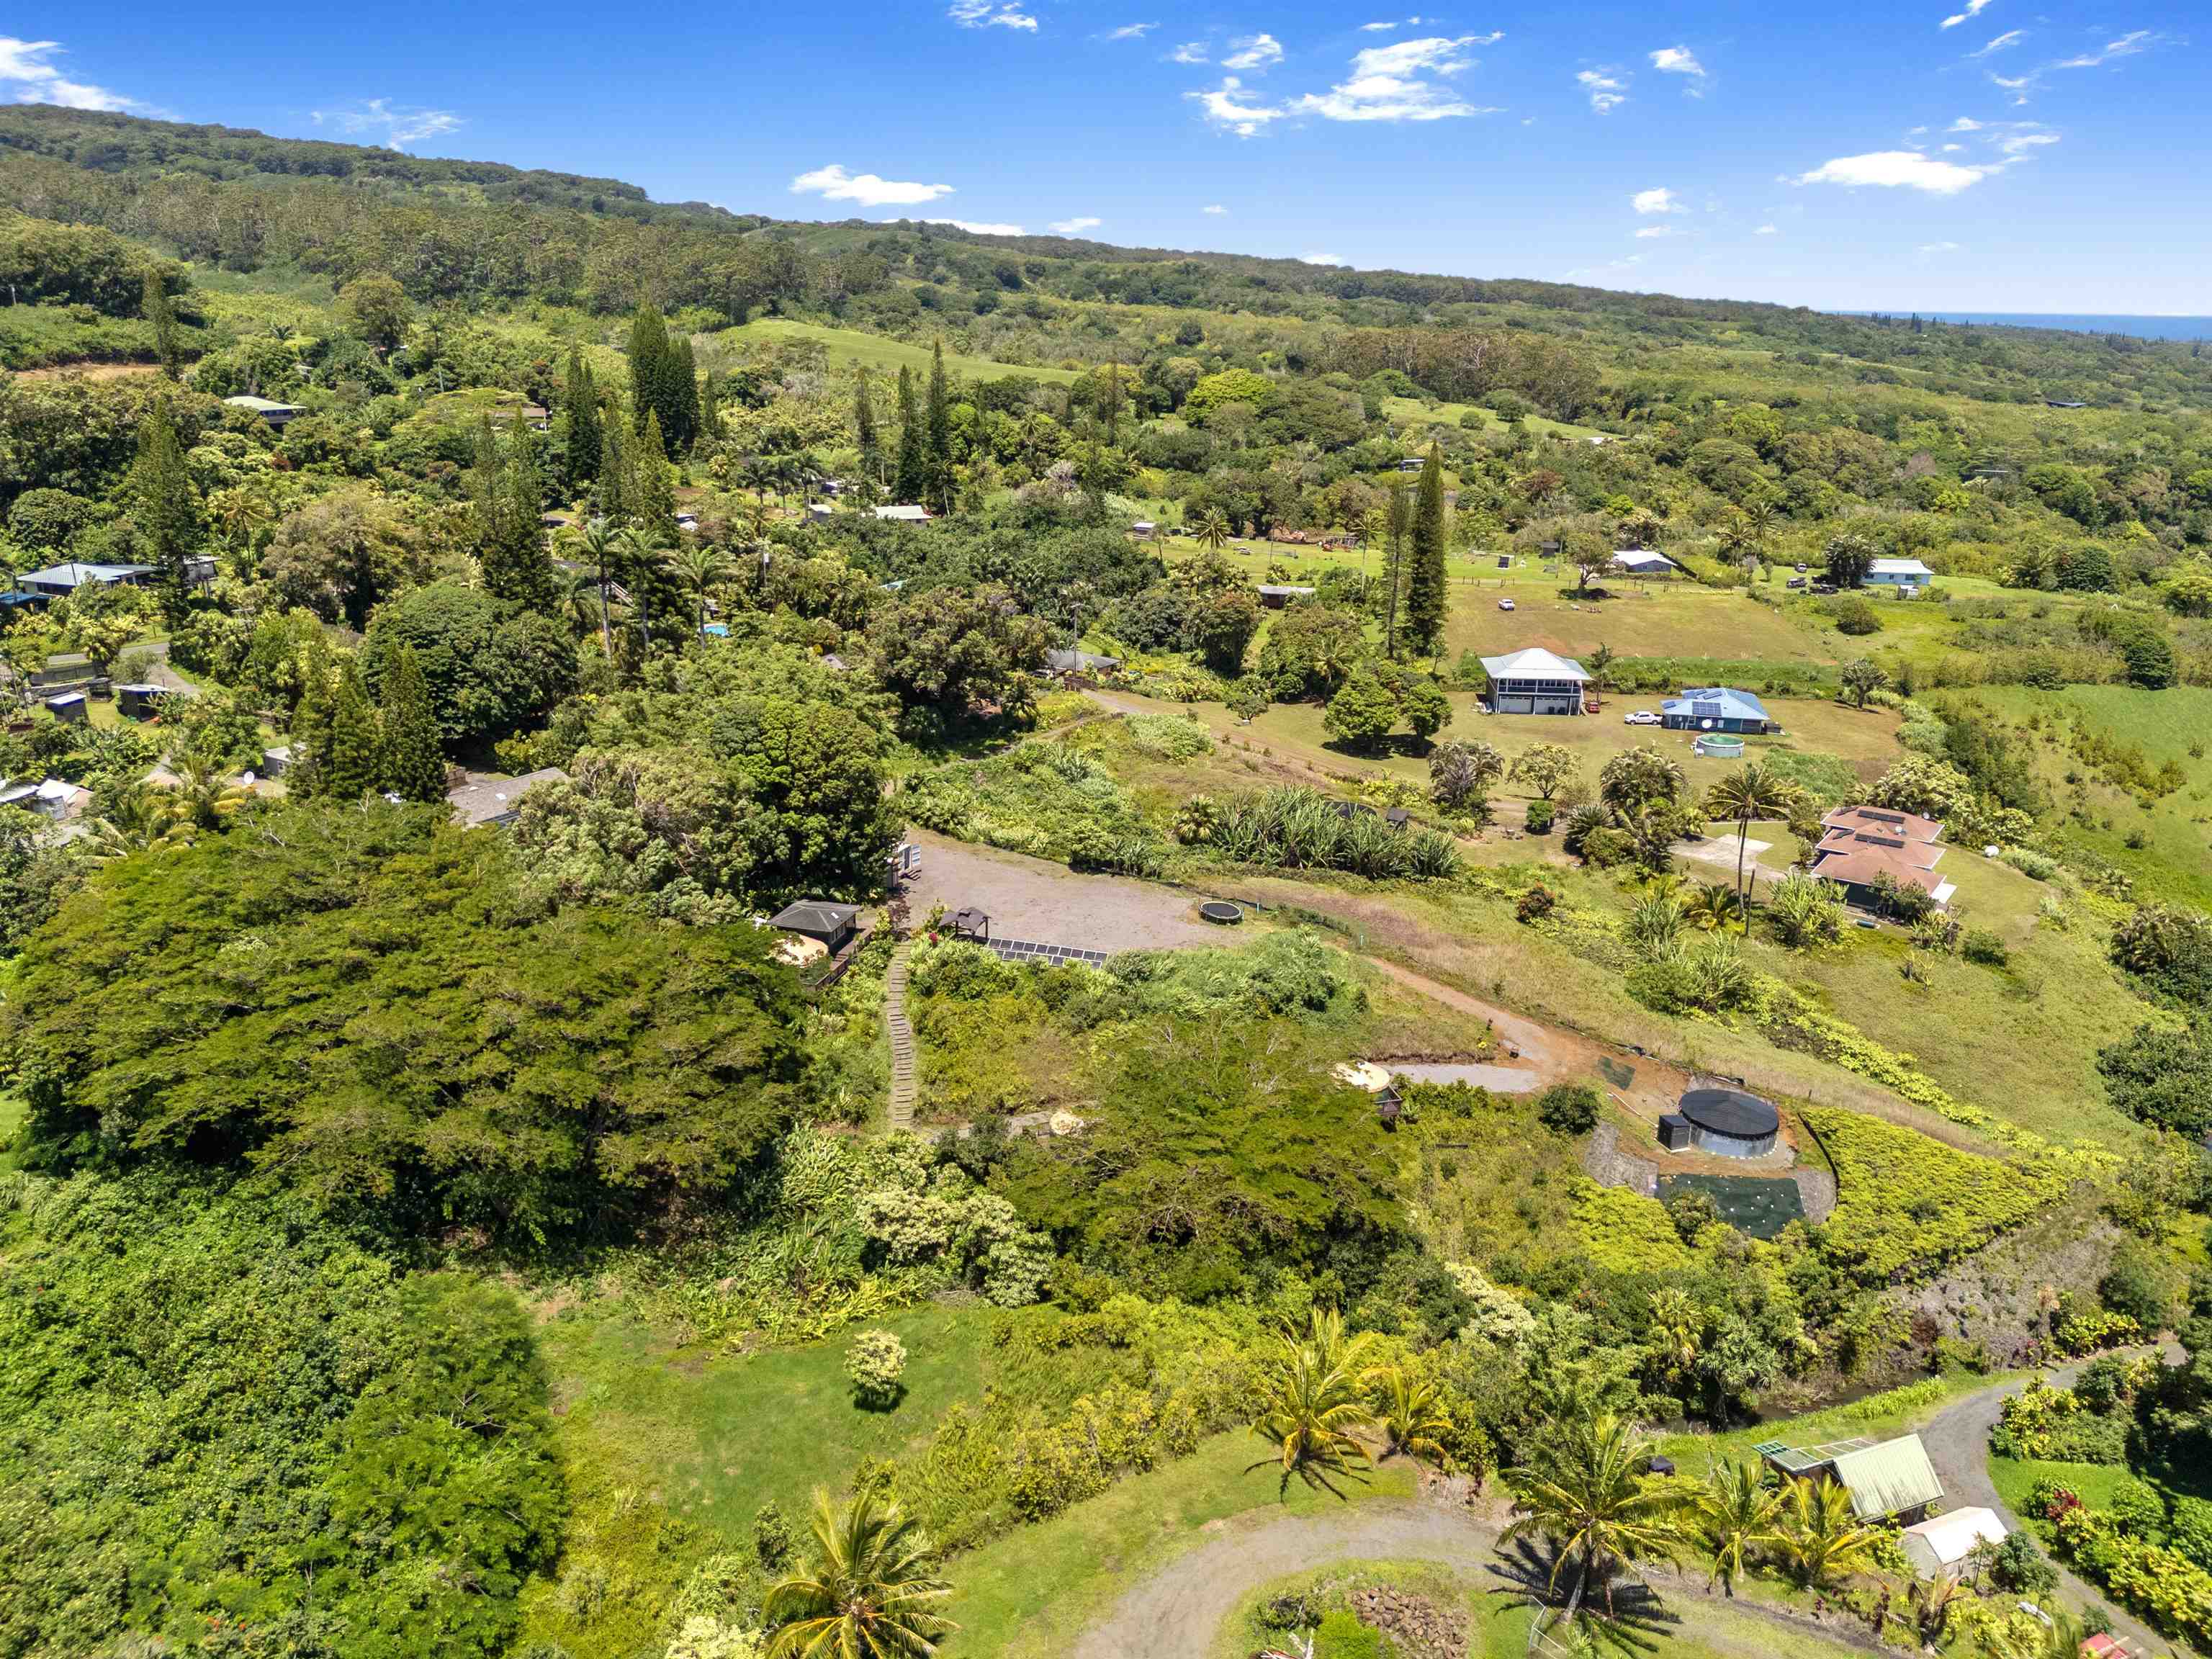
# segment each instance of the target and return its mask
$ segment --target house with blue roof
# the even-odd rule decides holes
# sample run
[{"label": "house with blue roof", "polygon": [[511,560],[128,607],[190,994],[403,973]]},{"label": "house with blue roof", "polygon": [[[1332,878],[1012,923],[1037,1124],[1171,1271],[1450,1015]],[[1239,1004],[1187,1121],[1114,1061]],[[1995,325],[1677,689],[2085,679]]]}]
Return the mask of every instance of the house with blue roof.
[{"label": "house with blue roof", "polygon": [[1662,702],[1662,726],[1671,730],[1761,734],[1778,729],[1757,695],[1725,687],[1686,690],[1680,697]]}]

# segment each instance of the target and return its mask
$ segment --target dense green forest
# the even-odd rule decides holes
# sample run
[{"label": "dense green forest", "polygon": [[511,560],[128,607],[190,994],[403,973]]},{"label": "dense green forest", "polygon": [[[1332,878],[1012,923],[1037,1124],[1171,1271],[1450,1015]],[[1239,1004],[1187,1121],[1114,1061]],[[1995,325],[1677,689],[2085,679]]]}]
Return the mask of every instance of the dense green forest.
[{"label": "dense green forest", "polygon": [[[2212,1651],[2212,368],[2193,346],[884,224],[779,222],[574,176],[25,104],[0,110],[0,590],[68,562],[133,567],[133,580],[8,595],[0,779],[54,782],[61,822],[8,806],[0,826],[0,1655],[708,1656],[1066,1652],[1168,1538],[1277,1505],[1317,1516],[1428,1491],[1552,1540],[1507,1641],[1556,1616],[1576,1642],[1630,1640],[1607,1574],[1680,1557],[1778,1618],[1808,1654],[1874,1643],[2011,1659],[2056,1555],[2178,1650]],[[1759,1440],[1905,1427],[2026,1366],[2100,1357],[2063,1399],[2008,1410],[1990,1468],[2037,1497],[2034,1531],[1931,1607],[1881,1527],[1740,1461]],[[1857,804],[1941,820],[1950,909],[1908,883],[1844,899],[1808,871],[1829,811]],[[1717,1078],[1778,1103],[1781,1161],[1656,1178],[1656,1118],[1691,1081]],[[889,885],[908,837],[937,866],[1105,963],[1007,961]],[[1583,665],[1593,718],[1493,717],[1486,659],[1534,647]],[[1764,696],[1771,720],[1739,760],[1624,713],[1721,683]],[[1238,1613],[1322,1656],[1394,1651],[1318,1589]],[[825,968],[766,923],[806,897],[860,905],[870,938]],[[1646,1531],[1578,1544],[1574,1494],[1605,1485]],[[449,793],[512,786],[501,823],[453,823]],[[1918,562],[1913,597],[1863,584],[1888,559]],[[1239,932],[1197,921],[1206,896],[1243,903]]]}]

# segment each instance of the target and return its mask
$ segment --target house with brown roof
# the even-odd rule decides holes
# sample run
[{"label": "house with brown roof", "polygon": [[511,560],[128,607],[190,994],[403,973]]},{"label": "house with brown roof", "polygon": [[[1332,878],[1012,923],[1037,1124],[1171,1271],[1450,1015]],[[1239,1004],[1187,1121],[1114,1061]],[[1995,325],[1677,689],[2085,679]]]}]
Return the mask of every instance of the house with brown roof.
[{"label": "house with brown roof", "polygon": [[1936,908],[1947,908],[1956,886],[1938,874],[1936,867],[1948,849],[1942,844],[1942,824],[1922,817],[1888,809],[1857,805],[1840,809],[1823,819],[1823,836],[1813,851],[1809,867],[1813,875],[1838,884],[1850,903],[1873,906],[1885,881],[1899,888],[1913,887],[1927,893]]}]

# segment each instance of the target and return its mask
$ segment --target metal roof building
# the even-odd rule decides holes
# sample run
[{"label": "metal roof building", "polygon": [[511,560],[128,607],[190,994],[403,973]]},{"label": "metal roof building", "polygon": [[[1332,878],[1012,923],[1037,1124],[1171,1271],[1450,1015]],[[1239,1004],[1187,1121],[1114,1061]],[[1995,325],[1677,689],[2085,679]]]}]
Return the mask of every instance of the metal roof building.
[{"label": "metal roof building", "polygon": [[1774,724],[1759,697],[1752,693],[1727,687],[1686,689],[1680,697],[1662,702],[1662,723],[1665,729],[1764,733]]},{"label": "metal roof building", "polygon": [[1764,1460],[1787,1477],[1838,1481],[1849,1493],[1855,1515],[1862,1521],[1877,1521],[1897,1516],[1912,1516],[1943,1498],[1944,1489],[1917,1433],[1876,1443],[1860,1439],[1799,1449],[1778,1441],[1762,1443],[1755,1449]]}]

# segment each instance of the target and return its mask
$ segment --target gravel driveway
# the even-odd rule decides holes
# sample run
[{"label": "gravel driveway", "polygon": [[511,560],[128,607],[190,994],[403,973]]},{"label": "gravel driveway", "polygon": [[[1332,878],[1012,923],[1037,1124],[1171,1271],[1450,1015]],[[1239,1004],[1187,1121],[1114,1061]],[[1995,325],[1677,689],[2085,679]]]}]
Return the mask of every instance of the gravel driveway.
[{"label": "gravel driveway", "polygon": [[1130,950],[1228,945],[1237,941],[1242,930],[1211,926],[1197,918],[1197,896],[1160,884],[1123,878],[1079,873],[1058,864],[957,841],[916,828],[908,838],[921,848],[921,873],[906,885],[915,926],[939,902],[951,911],[973,904],[990,915],[993,937],[1117,952]]}]

